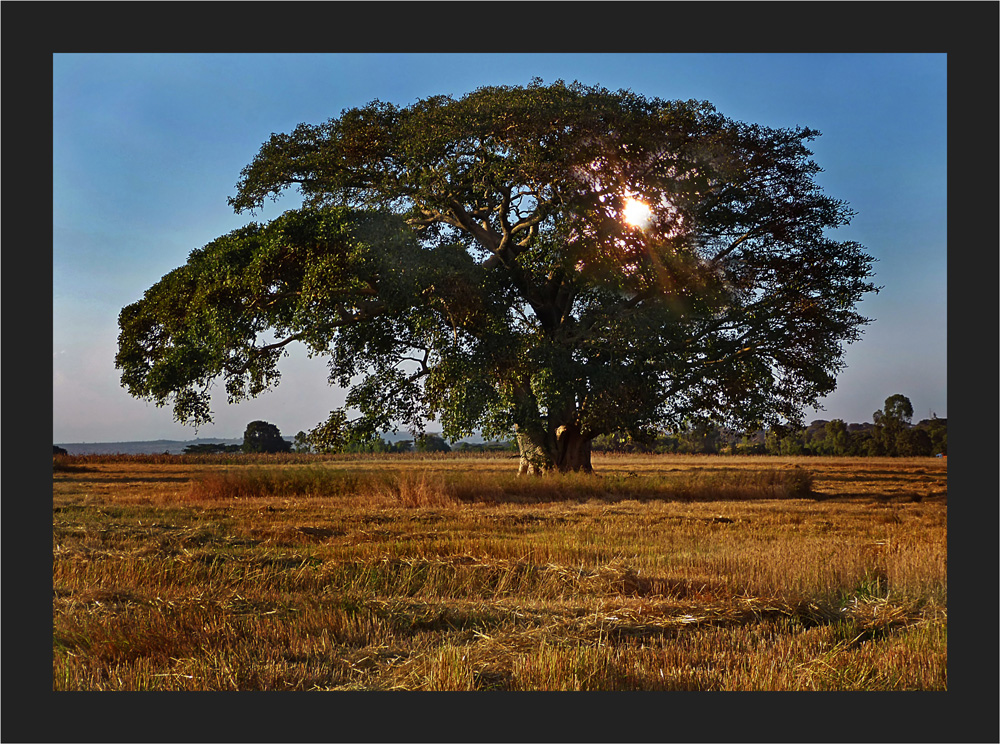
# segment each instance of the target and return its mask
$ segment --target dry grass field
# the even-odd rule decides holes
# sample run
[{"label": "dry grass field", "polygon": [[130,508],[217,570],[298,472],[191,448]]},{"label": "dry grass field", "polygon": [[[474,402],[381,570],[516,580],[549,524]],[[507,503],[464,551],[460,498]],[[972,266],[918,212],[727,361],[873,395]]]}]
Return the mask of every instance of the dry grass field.
[{"label": "dry grass field", "polygon": [[594,455],[595,476],[517,477],[512,459],[450,455],[330,456],[55,457],[53,479],[53,690],[947,690],[947,460]]}]

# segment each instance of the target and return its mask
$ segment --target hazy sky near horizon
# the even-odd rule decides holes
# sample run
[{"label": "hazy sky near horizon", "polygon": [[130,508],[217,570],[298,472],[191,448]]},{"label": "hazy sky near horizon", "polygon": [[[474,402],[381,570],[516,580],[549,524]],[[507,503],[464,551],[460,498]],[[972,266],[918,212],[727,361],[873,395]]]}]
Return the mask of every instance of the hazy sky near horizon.
[{"label": "hazy sky near horizon", "polygon": [[868,421],[888,396],[901,392],[913,402],[914,420],[947,414],[946,381],[946,54],[435,54],[54,54],[53,70],[53,441],[57,443],[240,437],[250,420],[267,419],[288,436],[315,426],[344,401],[344,392],[327,384],[325,360],[294,349],[282,364],[282,384],[254,401],[228,406],[220,383],[213,407],[216,423],[197,429],[173,422],[171,410],[131,398],[122,388],[115,365],[118,313],[201,246],[251,221],[264,222],[299,204],[292,194],[254,216],[235,214],[227,204],[241,171],[273,132],[288,132],[301,122],[318,123],[376,99],[404,106],[438,93],[457,97],[485,85],[525,85],[534,77],[629,89],[651,98],[708,100],[730,118],[775,127],[809,126],[824,134],[809,145],[823,171],[816,179],[829,195],[847,202],[857,213],[851,225],[830,233],[835,239],[859,241],[877,258],[875,282],[885,289],[861,303],[859,312],[874,319],[861,341],[848,347],[845,370],[821,411],[806,410],[806,420],[840,418],[850,422]]}]

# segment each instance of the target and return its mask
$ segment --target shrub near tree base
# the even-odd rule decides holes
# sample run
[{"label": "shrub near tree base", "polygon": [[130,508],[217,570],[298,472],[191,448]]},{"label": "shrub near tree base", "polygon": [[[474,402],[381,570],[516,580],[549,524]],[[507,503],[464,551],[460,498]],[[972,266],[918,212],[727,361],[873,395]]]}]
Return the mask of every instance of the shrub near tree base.
[{"label": "shrub near tree base", "polygon": [[813,178],[820,170],[806,144],[820,134],[808,128],[776,129],[729,120],[705,102],[653,100],[631,92],[536,80],[526,87],[484,87],[461,98],[434,96],[403,107],[377,101],[316,125],[302,124],[289,134],[274,134],[244,170],[230,203],[239,212],[255,209],[294,185],[305,203],[265,225],[251,224],[210,242],[121,312],[117,367],[130,394],[172,407],[178,421],[208,422],[211,382],[222,377],[231,403],[256,396],[277,383],[284,348],[295,341],[330,359],[330,380],[349,389],[345,405],[313,430],[316,441],[369,440],[399,425],[420,433],[425,421],[440,420],[445,438],[454,442],[479,430],[485,438],[517,438],[523,472],[591,471],[592,440],[615,431],[638,437],[666,428],[696,429],[710,420],[738,432],[800,425],[801,410],[834,390],[845,348],[869,321],[855,307],[871,291],[872,259],[858,243],[831,240],[826,231],[849,223],[852,213],[844,202],[825,195]]}]

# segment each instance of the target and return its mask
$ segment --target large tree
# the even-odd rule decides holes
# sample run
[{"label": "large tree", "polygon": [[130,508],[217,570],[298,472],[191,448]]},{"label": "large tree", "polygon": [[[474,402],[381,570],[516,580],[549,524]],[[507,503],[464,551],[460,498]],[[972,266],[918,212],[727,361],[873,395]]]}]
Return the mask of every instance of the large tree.
[{"label": "large tree", "polygon": [[417,430],[436,417],[451,440],[481,429],[489,437],[517,436],[523,472],[590,469],[590,440],[611,431],[635,435],[709,421],[743,430],[801,421],[801,410],[834,389],[847,343],[857,340],[867,320],[856,306],[872,290],[872,259],[857,242],[831,240],[826,231],[850,222],[849,206],[823,194],[813,177],[820,171],[805,144],[819,134],[808,128],[776,129],[729,120],[705,102],[652,99],[627,91],[536,81],[525,87],[484,87],[459,99],[439,95],[402,107],[376,101],[318,125],[302,124],[289,134],[273,134],[242,173],[230,206],[250,213],[291,187],[300,190],[304,204],[265,225],[252,223],[192,252],[188,263],[169,274],[121,312],[118,365],[130,394],[172,406],[178,421],[210,421],[209,387],[221,377],[232,403],[259,394],[279,382],[278,361],[292,341],[329,357],[330,382],[349,388],[346,405],[313,431],[319,441],[369,437],[398,425]]}]

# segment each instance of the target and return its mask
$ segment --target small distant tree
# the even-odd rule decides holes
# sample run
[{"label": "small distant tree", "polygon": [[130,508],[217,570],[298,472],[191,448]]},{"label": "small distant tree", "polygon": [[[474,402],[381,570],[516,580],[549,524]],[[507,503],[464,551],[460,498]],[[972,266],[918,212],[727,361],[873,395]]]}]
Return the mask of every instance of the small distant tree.
[{"label": "small distant tree", "polygon": [[907,397],[901,394],[895,394],[885,399],[883,410],[875,412],[873,420],[877,424],[880,419],[909,423],[913,414],[913,408],[911,402]]},{"label": "small distant tree", "polygon": [[947,420],[939,418],[933,414],[931,418],[920,421],[917,425],[917,427],[926,431],[931,443],[931,454],[947,454]]},{"label": "small distant tree", "polygon": [[747,455],[762,455],[767,453],[765,436],[763,432],[750,432],[742,435],[739,440],[734,446],[734,450],[736,454]]},{"label": "small distant tree", "polygon": [[414,448],[414,444],[413,440],[399,440],[390,446],[389,452],[402,453],[413,451]]},{"label": "small distant tree", "polygon": [[804,447],[804,454],[824,454],[825,450],[826,428],[827,420],[819,419],[811,422],[809,426],[801,431],[801,436]]},{"label": "small distant tree", "polygon": [[242,448],[244,452],[253,453],[278,453],[291,451],[291,443],[283,439],[277,426],[264,421],[253,421],[246,427]]},{"label": "small distant tree", "polygon": [[895,456],[899,455],[899,445],[903,431],[908,428],[913,414],[912,404],[906,396],[899,394],[894,394],[886,399],[882,410],[873,412],[873,421],[875,428],[873,434],[882,455]]},{"label": "small distant tree", "polygon": [[823,442],[823,448],[826,454],[837,456],[845,456],[851,454],[851,446],[850,435],[848,431],[846,423],[840,419],[835,419],[825,423],[825,436]]},{"label": "small distant tree", "polygon": [[775,426],[767,432],[765,439],[766,454],[777,455],[800,455],[804,453],[803,430],[782,426]]},{"label": "small distant tree", "polygon": [[882,443],[874,434],[874,429],[865,429],[863,430],[857,430],[850,433],[850,448],[849,453],[852,456],[865,457],[874,457],[885,456],[885,450]]},{"label": "small distant tree", "polygon": [[53,448],[53,452],[54,456],[59,455],[67,455],[69,454],[67,450],[54,444]]},{"label": "small distant tree", "polygon": [[303,431],[299,431],[295,436],[293,441],[292,450],[297,453],[308,453],[312,451],[312,446],[307,433]]},{"label": "small distant tree", "polygon": [[451,447],[441,436],[434,434],[425,434],[416,439],[416,449],[420,452],[451,452]]},{"label": "small distant tree", "polygon": [[933,444],[929,434],[924,428],[911,428],[900,431],[896,439],[896,451],[899,456],[906,457],[911,457],[930,456],[933,452]]},{"label": "small distant tree", "polygon": [[720,429],[715,423],[702,420],[695,423],[677,433],[679,452],[686,454],[717,454],[722,436]]}]

